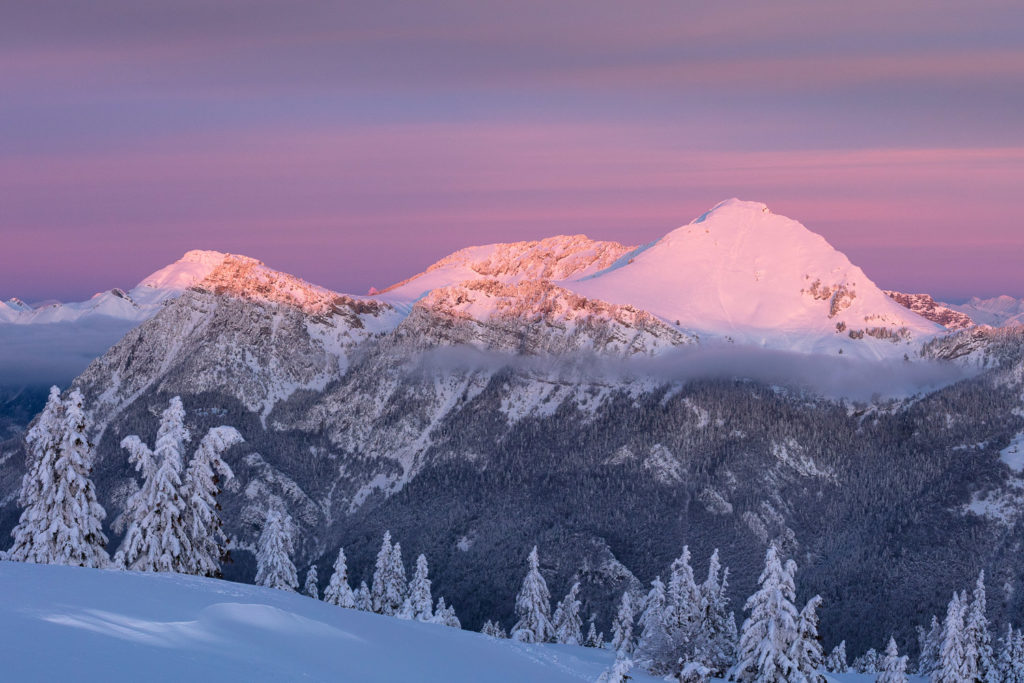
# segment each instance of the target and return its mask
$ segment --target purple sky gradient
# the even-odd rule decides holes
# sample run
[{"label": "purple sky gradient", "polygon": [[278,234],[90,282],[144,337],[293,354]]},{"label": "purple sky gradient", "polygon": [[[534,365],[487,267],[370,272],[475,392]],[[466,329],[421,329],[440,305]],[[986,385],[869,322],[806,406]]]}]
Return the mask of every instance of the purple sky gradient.
[{"label": "purple sky gradient", "polygon": [[576,232],[635,244],[656,238],[730,196],[757,200],[823,234],[881,285],[954,299],[1003,293],[1024,297],[1024,5],[1018,2],[724,2],[565,0],[558,2],[212,2],[142,3],[132,0],[68,3],[43,0],[5,9],[0,28],[0,297],[83,299],[96,290],[130,285],[194,247],[244,253],[328,287],[358,293],[403,279],[460,246]]}]

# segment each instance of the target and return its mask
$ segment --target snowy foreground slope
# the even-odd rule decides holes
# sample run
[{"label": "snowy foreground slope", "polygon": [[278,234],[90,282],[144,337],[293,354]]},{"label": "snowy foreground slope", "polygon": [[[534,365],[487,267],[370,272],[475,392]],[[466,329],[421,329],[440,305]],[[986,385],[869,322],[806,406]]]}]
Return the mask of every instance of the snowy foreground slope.
[{"label": "snowy foreground slope", "polygon": [[[218,580],[171,574],[149,574],[6,562],[0,561],[0,655],[4,680],[159,681],[202,680],[374,682],[423,681],[464,682],[595,681],[615,657],[611,651],[559,645],[529,645],[445,627],[338,608],[301,595]],[[873,675],[846,674],[828,677],[832,681],[859,683],[875,680]],[[634,670],[632,681],[643,683],[661,680]]]},{"label": "snowy foreground slope", "polygon": [[[568,646],[522,644],[444,627],[338,608],[305,596],[252,586],[182,575],[137,573],[0,562],[0,678],[6,680],[175,681],[186,680],[295,681],[378,681],[513,682],[532,681],[573,682],[595,680],[614,658],[612,652]],[[658,680],[638,674],[635,682]]]}]

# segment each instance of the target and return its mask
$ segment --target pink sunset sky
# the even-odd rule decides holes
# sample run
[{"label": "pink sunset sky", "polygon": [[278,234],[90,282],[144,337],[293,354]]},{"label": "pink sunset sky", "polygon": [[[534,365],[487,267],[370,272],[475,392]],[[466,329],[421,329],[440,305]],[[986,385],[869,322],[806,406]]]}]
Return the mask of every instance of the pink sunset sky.
[{"label": "pink sunset sky", "polygon": [[463,245],[580,233],[635,244],[653,240],[729,196],[757,200],[821,233],[883,287],[926,292],[951,300],[1024,292],[1024,2],[925,1],[623,2],[619,0],[374,2],[55,2],[43,0],[5,7],[0,35],[0,297],[82,299],[103,288],[127,287],[194,247],[244,253],[324,286],[357,294],[401,280]]}]

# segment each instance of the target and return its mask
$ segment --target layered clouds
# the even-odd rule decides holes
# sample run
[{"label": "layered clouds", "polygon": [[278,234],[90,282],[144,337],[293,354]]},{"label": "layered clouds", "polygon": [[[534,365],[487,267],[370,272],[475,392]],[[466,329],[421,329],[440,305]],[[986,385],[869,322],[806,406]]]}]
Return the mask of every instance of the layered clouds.
[{"label": "layered clouds", "polygon": [[[0,271],[0,296],[77,298],[137,278],[189,248],[204,247],[252,254],[328,287],[357,292],[397,280],[463,245],[579,232],[635,244],[655,238],[730,195],[759,200],[821,232],[884,286],[931,291],[948,298],[1021,292],[1014,265],[1024,253],[1014,196],[1024,177],[1024,132],[1018,124],[1024,89],[1024,10],[1012,3],[739,3],[655,2],[642,5],[602,2],[177,3],[163,6],[113,1],[79,7],[41,1],[10,10],[0,30],[0,124],[6,132],[0,164],[5,265]],[[957,262],[971,275],[948,278]]]}]

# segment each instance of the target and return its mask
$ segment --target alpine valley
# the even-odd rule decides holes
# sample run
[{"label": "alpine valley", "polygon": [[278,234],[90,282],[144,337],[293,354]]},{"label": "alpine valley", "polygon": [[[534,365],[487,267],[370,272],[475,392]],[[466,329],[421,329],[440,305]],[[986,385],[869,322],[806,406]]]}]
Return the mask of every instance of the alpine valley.
[{"label": "alpine valley", "polygon": [[[606,632],[623,589],[641,595],[686,544],[700,565],[716,547],[731,570],[729,594],[737,611],[754,588],[770,542],[798,561],[800,600],[821,593],[821,635],[827,650],[844,638],[851,653],[882,648],[892,632],[901,643],[916,643],[913,627],[943,612],[950,595],[985,570],[994,620],[1024,621],[1024,336],[1024,303],[1008,297],[953,306],[923,295],[884,291],[819,235],[757,203],[732,199],[650,244],[633,247],[576,236],[466,248],[384,291],[355,296],[328,291],[244,256],[194,250],[133,288],[99,294],[87,303],[33,307],[16,300],[0,303],[0,338],[8,349],[4,368],[32,366],[17,354],[48,350],[90,363],[70,384],[84,394],[98,450],[94,476],[113,548],[120,538],[116,519],[139,484],[120,440],[133,433],[152,443],[159,415],[174,395],[182,398],[192,434],[231,424],[246,439],[224,455],[236,475],[221,500],[232,547],[226,578],[253,582],[253,552],[268,501],[277,501],[299,525],[294,564],[329,566],[343,544],[356,581],[367,579],[386,529],[412,554],[427,554],[437,592],[450,598],[465,626],[476,629],[488,618],[510,625],[526,555],[536,543],[553,595],[580,581],[584,614],[595,613]],[[26,457],[22,431],[45,400],[45,390],[18,380],[0,399],[0,536],[6,538],[18,519],[17,495]]]}]

